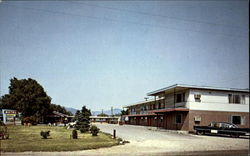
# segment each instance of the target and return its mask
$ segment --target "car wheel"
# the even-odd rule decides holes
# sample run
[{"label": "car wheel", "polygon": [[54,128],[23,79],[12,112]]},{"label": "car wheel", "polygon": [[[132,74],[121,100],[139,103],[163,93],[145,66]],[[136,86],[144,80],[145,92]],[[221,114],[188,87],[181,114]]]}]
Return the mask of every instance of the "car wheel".
[{"label": "car wheel", "polygon": [[205,133],[202,131],[196,131],[196,134],[199,135],[203,135]]},{"label": "car wheel", "polygon": [[238,133],[235,133],[231,134],[231,137],[236,138],[240,137],[239,136],[239,134]]}]

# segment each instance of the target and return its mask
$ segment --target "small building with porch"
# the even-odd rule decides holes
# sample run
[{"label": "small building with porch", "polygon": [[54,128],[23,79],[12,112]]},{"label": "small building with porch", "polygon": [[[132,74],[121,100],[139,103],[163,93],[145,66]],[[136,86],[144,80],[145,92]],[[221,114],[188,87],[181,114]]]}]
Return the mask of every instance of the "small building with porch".
[{"label": "small building with porch", "polygon": [[74,116],[70,116],[66,114],[61,113],[56,111],[53,111],[53,113],[49,115],[46,116],[46,123],[53,123],[58,124],[71,122],[71,120],[72,120]]},{"label": "small building with porch", "polygon": [[118,124],[119,120],[120,122],[120,117],[116,116],[111,117],[113,116],[90,116],[90,121],[94,123],[96,122],[103,123]]}]

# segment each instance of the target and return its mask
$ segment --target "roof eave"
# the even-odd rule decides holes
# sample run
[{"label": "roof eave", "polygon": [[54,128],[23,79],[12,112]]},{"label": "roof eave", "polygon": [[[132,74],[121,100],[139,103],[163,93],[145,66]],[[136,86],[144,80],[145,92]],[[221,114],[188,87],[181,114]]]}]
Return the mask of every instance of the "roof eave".
[{"label": "roof eave", "polygon": [[147,96],[153,96],[162,92],[166,91],[166,90],[174,88],[178,86],[178,84],[175,84],[164,88],[158,89],[158,90],[147,93]]},{"label": "roof eave", "polygon": [[151,92],[147,93],[147,96],[155,96],[161,93],[163,93],[168,90],[179,87],[193,89],[199,89],[214,90],[227,91],[242,92],[249,93],[249,89],[245,89],[229,88],[222,88],[218,87],[202,86],[189,85],[183,84],[177,84],[167,87]]}]

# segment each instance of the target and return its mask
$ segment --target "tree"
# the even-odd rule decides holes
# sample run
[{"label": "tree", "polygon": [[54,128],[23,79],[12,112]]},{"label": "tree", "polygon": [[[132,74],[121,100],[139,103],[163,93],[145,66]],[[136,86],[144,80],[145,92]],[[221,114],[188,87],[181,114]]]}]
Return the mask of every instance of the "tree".
[{"label": "tree", "polygon": [[128,108],[126,111],[124,110],[121,111],[121,115],[128,115]]},{"label": "tree", "polygon": [[103,113],[99,114],[96,116],[104,117],[108,117],[110,115]]},{"label": "tree", "polygon": [[51,100],[51,99],[46,93],[43,88],[37,81],[30,78],[26,79],[22,79],[18,80],[18,79],[14,77],[14,78],[10,80],[9,93],[1,97],[1,101],[0,106],[2,108],[15,109],[22,113],[23,118],[24,117],[35,116],[39,121],[43,121],[44,117],[48,114],[50,106]]},{"label": "tree", "polygon": [[75,116],[73,120],[74,121],[78,121],[79,117],[80,119],[81,111],[79,110],[77,110],[75,114]]},{"label": "tree", "polygon": [[89,131],[90,123],[90,119],[89,117],[91,116],[91,112],[90,110],[85,107],[87,106],[83,106],[81,112],[78,114],[77,119],[76,127],[79,131],[80,130],[81,133],[87,132]]}]

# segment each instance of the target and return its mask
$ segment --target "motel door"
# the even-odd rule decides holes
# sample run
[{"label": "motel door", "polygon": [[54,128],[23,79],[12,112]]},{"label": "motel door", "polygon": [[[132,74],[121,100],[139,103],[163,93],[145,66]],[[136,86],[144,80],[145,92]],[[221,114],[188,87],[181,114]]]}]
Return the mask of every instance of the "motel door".
[{"label": "motel door", "polygon": [[139,123],[140,117],[136,117],[136,125],[139,125],[140,121]]},{"label": "motel door", "polygon": [[164,123],[163,127],[167,129],[167,115],[164,115],[164,120],[163,125]]},{"label": "motel door", "polygon": [[151,121],[152,122],[150,117],[147,117],[147,126],[151,126],[152,125]]}]

